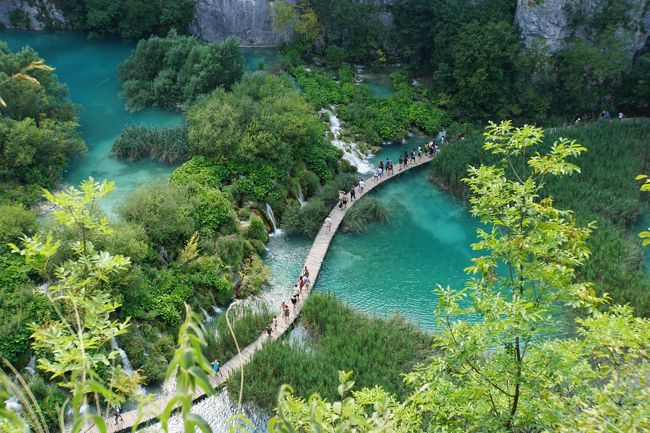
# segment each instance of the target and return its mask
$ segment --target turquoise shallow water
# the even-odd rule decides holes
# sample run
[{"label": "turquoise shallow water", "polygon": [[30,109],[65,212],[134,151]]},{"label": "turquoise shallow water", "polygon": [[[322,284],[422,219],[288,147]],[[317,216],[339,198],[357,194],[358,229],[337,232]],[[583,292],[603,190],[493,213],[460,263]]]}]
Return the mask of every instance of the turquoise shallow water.
[{"label": "turquoise shallow water", "polygon": [[[83,34],[74,32],[32,32],[12,30],[1,30],[0,39],[4,41],[15,51],[26,45],[32,46],[50,66],[55,67],[59,79],[68,85],[71,100],[82,108],[79,116],[80,132],[88,146],[89,152],[71,163],[64,179],[65,183],[76,184],[92,175],[97,180],[115,180],[117,189],[102,203],[109,214],[114,207],[130,191],[148,182],[166,178],[175,167],[148,160],[128,164],[117,160],[109,155],[114,141],[124,126],[130,124],[145,124],[165,127],[177,124],[183,119],[180,114],[158,109],[145,110],[135,113],[127,111],[118,95],[121,88],[117,80],[117,67],[130,53],[136,43],[116,40],[90,41]],[[270,49],[244,49],[247,70],[256,70],[260,62],[269,65],[278,59],[277,51]]]}]

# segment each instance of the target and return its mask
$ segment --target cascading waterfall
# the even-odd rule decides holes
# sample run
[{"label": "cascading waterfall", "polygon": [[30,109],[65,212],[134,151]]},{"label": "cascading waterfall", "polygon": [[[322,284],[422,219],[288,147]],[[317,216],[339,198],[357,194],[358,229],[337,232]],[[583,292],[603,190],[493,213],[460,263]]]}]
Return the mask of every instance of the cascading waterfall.
[{"label": "cascading waterfall", "polygon": [[356,167],[359,173],[368,173],[372,171],[372,167],[368,160],[372,157],[372,154],[364,155],[359,149],[356,143],[351,142],[347,142],[340,140],[341,132],[342,128],[341,123],[336,114],[333,107],[329,109],[321,109],[319,113],[328,115],[329,119],[329,129],[333,138],[330,142],[333,145],[343,152],[343,159],[347,160],[352,165]]},{"label": "cascading waterfall", "polygon": [[36,371],[36,355],[32,355],[30,358],[30,360],[26,368],[25,368],[27,372],[33,375]]},{"label": "cascading waterfall", "polygon": [[111,347],[118,352],[119,355],[122,361],[123,368],[125,372],[130,376],[133,372],[132,366],[128,357],[124,350],[120,348],[120,347],[117,342],[117,340],[113,337],[111,340]]},{"label": "cascading waterfall", "polygon": [[271,207],[267,202],[265,205],[266,212],[272,224],[273,228],[273,232],[268,235],[273,236],[278,236],[282,234],[282,230],[277,227],[277,225],[272,208]]},{"label": "cascading waterfall", "polygon": [[302,189],[300,184],[298,184],[298,190],[297,199],[300,205],[300,207],[303,207],[306,203]]}]

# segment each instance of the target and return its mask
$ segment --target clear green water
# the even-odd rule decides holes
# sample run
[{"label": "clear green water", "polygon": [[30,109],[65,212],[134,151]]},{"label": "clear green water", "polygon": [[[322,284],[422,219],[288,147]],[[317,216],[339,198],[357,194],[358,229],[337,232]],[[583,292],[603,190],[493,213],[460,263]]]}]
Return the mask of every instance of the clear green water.
[{"label": "clear green water", "polygon": [[[158,109],[145,110],[136,113],[128,112],[118,94],[121,89],[117,79],[117,67],[132,51],[136,43],[116,40],[90,41],[83,34],[74,32],[32,32],[12,30],[0,30],[0,40],[5,41],[14,52],[26,45],[33,47],[48,64],[54,67],[60,80],[68,85],[71,100],[82,108],[79,116],[80,132],[88,146],[89,152],[71,163],[63,181],[68,184],[76,184],[90,176],[98,180],[115,180],[117,189],[102,203],[109,214],[127,193],[147,182],[166,178],[175,167],[148,160],[131,163],[121,162],[111,156],[110,152],[114,141],[124,126],[131,124],[145,124],[165,127],[177,124],[183,119],[180,114]],[[271,64],[278,59],[277,51],[270,49],[244,49],[247,70],[257,70],[259,63]]]},{"label": "clear green water", "polygon": [[391,68],[382,69],[372,70],[365,72],[365,83],[368,85],[373,96],[384,99],[395,93],[395,90],[392,84],[392,81],[388,75],[394,70]]}]

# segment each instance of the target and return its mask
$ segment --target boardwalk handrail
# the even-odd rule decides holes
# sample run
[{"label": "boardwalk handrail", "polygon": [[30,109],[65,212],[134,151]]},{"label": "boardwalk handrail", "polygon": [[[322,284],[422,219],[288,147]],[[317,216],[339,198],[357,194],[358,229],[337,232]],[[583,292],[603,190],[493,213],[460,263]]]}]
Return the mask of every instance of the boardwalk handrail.
[{"label": "boardwalk handrail", "polygon": [[[348,210],[359,200],[351,201],[345,208],[334,207],[329,214],[332,221],[329,232],[323,223],[315,238],[304,264],[307,268],[312,282],[311,287],[302,293],[295,308],[289,308],[290,314],[288,320],[278,315],[278,323],[277,328],[273,330],[270,336],[264,332],[260,337],[223,365],[217,373],[210,376],[210,381],[214,389],[221,386],[230,376],[234,372],[250,361],[255,353],[262,348],[263,344],[270,340],[276,340],[288,330],[299,315],[304,304],[315,284],[322,264],[331,242]],[[158,418],[166,406],[171,396],[159,395],[144,406],[139,420],[137,409],[122,413],[122,422],[117,423],[110,417],[106,419],[107,433],[113,433],[127,429],[131,429],[136,422],[141,425]],[[365,192],[360,197],[365,195],[379,185],[398,176],[402,173],[430,161],[433,157],[425,154],[419,159],[391,175],[385,174],[376,181],[368,179],[366,183]],[[206,394],[200,389],[194,393],[193,400],[201,398]],[[99,432],[95,427],[88,431],[94,433]]]}]

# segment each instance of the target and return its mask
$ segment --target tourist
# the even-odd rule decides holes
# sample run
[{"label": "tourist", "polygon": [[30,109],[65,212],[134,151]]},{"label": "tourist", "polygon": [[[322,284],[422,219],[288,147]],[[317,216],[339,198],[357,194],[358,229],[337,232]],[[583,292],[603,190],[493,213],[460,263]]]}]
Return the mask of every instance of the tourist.
[{"label": "tourist", "polygon": [[278,320],[277,315],[274,315],[273,319],[272,324],[274,330],[277,330]]},{"label": "tourist", "polygon": [[446,135],[441,135],[440,140],[440,142],[441,146],[445,144],[446,140]]},{"label": "tourist", "polygon": [[402,155],[400,155],[398,161],[398,171],[402,171],[403,159]]},{"label": "tourist", "polygon": [[618,116],[619,121],[622,121],[625,116],[624,115],[621,111],[620,113],[619,111]]},{"label": "tourist", "polygon": [[415,149],[412,149],[411,156],[411,161],[415,162],[416,160],[416,156]]},{"label": "tourist", "polygon": [[404,153],[404,157],[403,161],[404,167],[407,167],[408,163],[409,155],[408,157],[408,152],[406,149]]},{"label": "tourist", "polygon": [[361,178],[359,181],[359,186],[360,194],[364,194],[363,193],[365,187],[365,183],[364,179]]},{"label": "tourist", "polygon": [[389,159],[390,158],[387,158],[384,165],[384,169],[386,174],[388,175],[389,173],[389,168],[391,163]]},{"label": "tourist", "polygon": [[307,277],[309,276],[309,272],[307,267],[305,266],[303,269],[302,274],[303,276],[307,276]]},{"label": "tourist", "polygon": [[212,369],[214,373],[216,373],[220,370],[220,366],[218,360],[217,361],[216,357],[212,363]]},{"label": "tourist", "polygon": [[288,322],[289,315],[289,311],[288,307],[284,301],[283,301],[281,305],[281,314]]},{"label": "tourist", "polygon": [[611,120],[611,116],[610,112],[606,110],[604,115],[604,119],[607,120]]},{"label": "tourist", "polygon": [[326,233],[330,233],[331,228],[332,224],[332,220],[330,216],[328,215],[325,220]]},{"label": "tourist", "polygon": [[293,305],[293,308],[295,312],[296,306],[296,305],[298,297],[297,293],[295,293],[291,296],[290,300]]},{"label": "tourist", "polygon": [[355,185],[354,187],[353,185],[350,191],[350,200],[353,201],[356,199]]},{"label": "tourist", "polygon": [[422,154],[422,147],[419,145],[418,144],[417,159],[418,161],[421,160]]},{"label": "tourist", "polygon": [[376,167],[373,171],[373,180],[376,181],[378,180],[378,170]]},{"label": "tourist", "polygon": [[271,338],[272,331],[272,327],[273,326],[269,325],[265,328],[265,330],[267,334],[268,338]]},{"label": "tourist", "polygon": [[302,291],[304,284],[304,276],[300,276],[299,280],[297,284],[298,284],[298,288],[300,292]]},{"label": "tourist", "polygon": [[306,290],[308,290],[310,289],[310,285],[311,283],[309,278],[307,277],[306,276],[303,282],[304,282],[304,286]]},{"label": "tourist", "polygon": [[[382,160],[380,160],[378,164],[378,169],[380,173],[384,170],[384,164]],[[380,176],[381,178],[381,173]]]},{"label": "tourist", "polygon": [[122,414],[122,410],[121,406],[117,406],[114,410],[115,423],[117,426],[118,422],[123,422]]},{"label": "tourist", "polygon": [[343,195],[342,196],[342,200],[343,208],[347,208],[347,204],[349,200],[348,193],[344,191],[342,191]]}]

